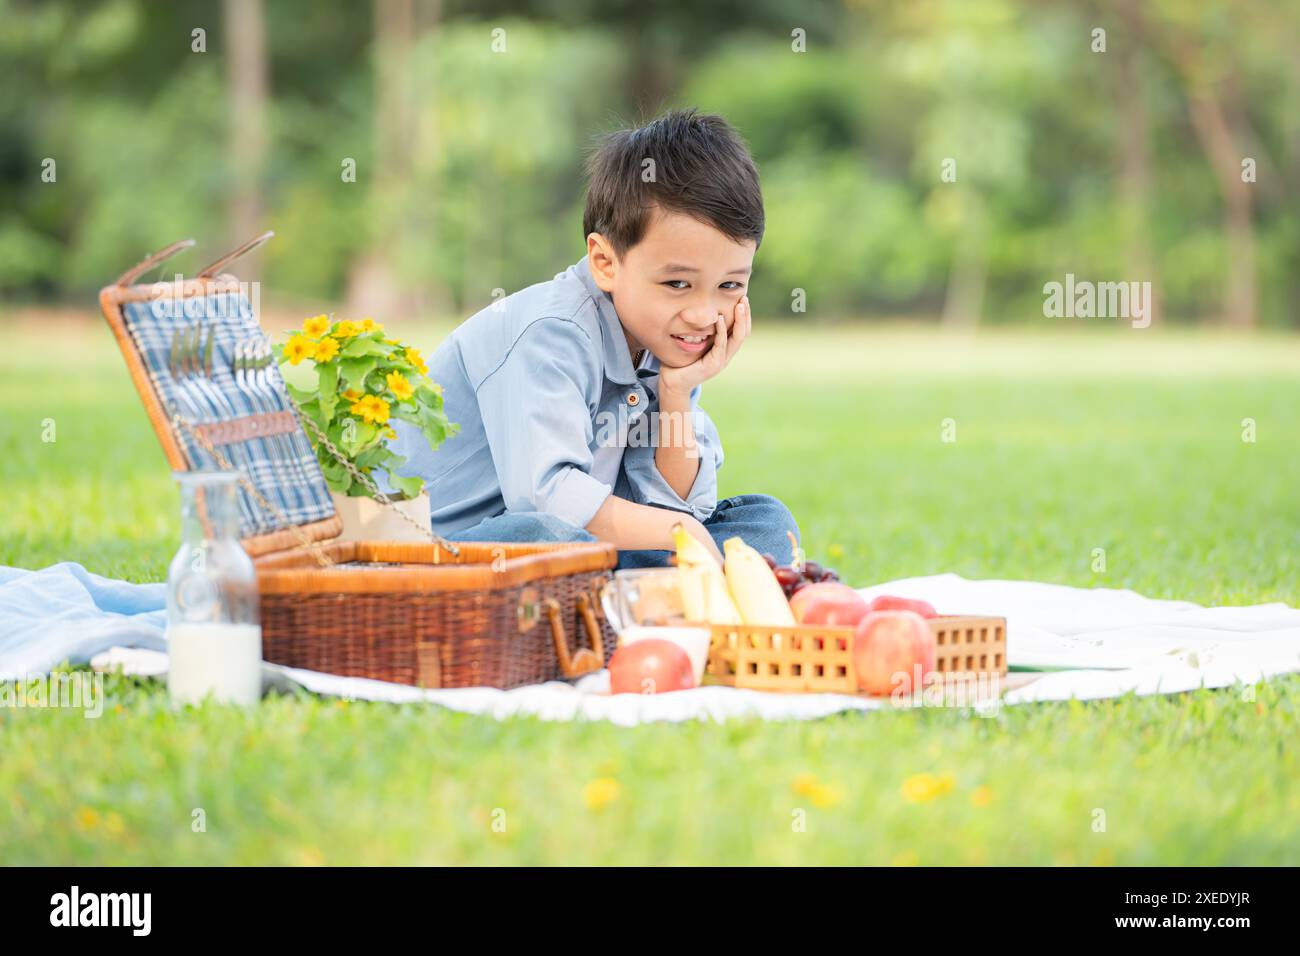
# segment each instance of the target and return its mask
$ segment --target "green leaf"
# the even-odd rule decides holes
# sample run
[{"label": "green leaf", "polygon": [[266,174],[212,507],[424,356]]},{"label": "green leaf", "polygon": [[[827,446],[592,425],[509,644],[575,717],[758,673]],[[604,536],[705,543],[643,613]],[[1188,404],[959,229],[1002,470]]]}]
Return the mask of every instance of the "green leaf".
[{"label": "green leaf", "polygon": [[444,425],[435,421],[426,421],[422,427],[422,432],[426,438],[431,448],[437,449],[445,440],[446,436],[446,429]]},{"label": "green leaf", "polygon": [[402,492],[406,498],[414,498],[423,490],[424,482],[420,476],[400,476],[390,473],[388,475],[388,482],[396,489]]},{"label": "green leaf", "polygon": [[341,350],[340,355],[345,358],[387,355],[391,350],[391,346],[387,346],[382,342],[368,336],[359,336],[354,338]]},{"label": "green leaf", "polygon": [[286,382],[286,390],[293,398],[301,404],[317,398],[318,392],[313,391],[300,388],[290,383]]},{"label": "green leaf", "polygon": [[332,418],[339,398],[338,387],[338,366],[332,362],[319,367],[319,401],[322,416],[327,420]]},{"label": "green leaf", "polygon": [[418,407],[418,425],[432,448],[436,448],[445,440],[449,433],[449,423],[444,412],[439,409],[435,409],[421,403]]},{"label": "green leaf", "polygon": [[348,419],[356,423],[351,427],[346,426],[341,429],[338,447],[354,461],[357,455],[368,447],[380,433],[376,424]]},{"label": "green leaf", "polygon": [[441,393],[433,387],[430,382],[421,382],[417,390],[417,396],[419,400],[435,408],[443,408],[443,397]]},{"label": "green leaf", "polygon": [[373,356],[362,357],[342,359],[339,364],[341,373],[348,386],[362,392],[366,390],[365,381],[367,376],[376,368],[377,358]]},{"label": "green leaf", "polygon": [[359,467],[383,467],[387,468],[396,467],[392,460],[399,458],[382,441],[362,452],[355,459],[355,464]]},{"label": "green leaf", "polygon": [[342,464],[332,460],[321,462],[322,472],[331,490],[340,493],[345,493],[352,480],[350,475]]}]

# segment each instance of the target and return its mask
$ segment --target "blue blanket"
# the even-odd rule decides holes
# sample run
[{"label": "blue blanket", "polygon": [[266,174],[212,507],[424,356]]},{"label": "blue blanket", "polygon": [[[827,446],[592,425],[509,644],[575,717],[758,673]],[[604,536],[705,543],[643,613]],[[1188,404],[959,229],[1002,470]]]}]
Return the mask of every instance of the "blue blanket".
[{"label": "blue blanket", "polygon": [[65,660],[74,664],[86,664],[93,655],[114,645],[164,650],[166,584],[137,584],[95,575],[76,562],[62,562],[36,571],[0,565],[0,680],[20,679],[34,673],[45,673]]}]

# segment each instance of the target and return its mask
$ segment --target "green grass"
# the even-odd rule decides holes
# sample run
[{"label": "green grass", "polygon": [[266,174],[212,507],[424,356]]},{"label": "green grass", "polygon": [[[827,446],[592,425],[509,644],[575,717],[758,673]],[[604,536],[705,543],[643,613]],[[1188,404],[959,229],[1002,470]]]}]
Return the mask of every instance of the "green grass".
[{"label": "green grass", "polygon": [[[467,717],[429,707],[350,703],[304,695],[270,697],[253,713],[215,706],[173,713],[160,683],[109,677],[106,712],[94,721],[64,709],[0,709],[0,863],[232,863],[1253,864],[1300,863],[1300,761],[1296,753],[1300,676],[1256,686],[1171,696],[1019,706],[986,718],[951,709],[847,715],[815,722],[655,725],[636,728]],[[704,391],[727,448],[720,495],[762,490],[785,499],[800,522],[806,548],[855,584],[939,572],[1114,587],[1208,603],[1298,602],[1300,531],[1300,341],[1104,328],[1053,334],[985,333],[966,340],[905,328],[788,330],[761,326],[730,370]],[[112,341],[103,325],[45,333],[2,326],[9,345],[0,356],[0,472],[7,492],[0,520],[0,563],[34,568],[74,559],[100,574],[161,581],[175,541],[177,492]],[[926,800],[908,799],[918,773],[944,781]],[[588,806],[588,784],[617,780],[615,798]],[[424,327],[400,331],[431,351],[441,331]],[[943,419],[955,420],[956,442],[940,441]],[[1254,419],[1257,441],[1242,442],[1242,419]],[[1094,548],[1105,548],[1106,571],[1093,572]],[[47,418],[57,427],[57,441],[41,441]],[[194,810],[202,809],[207,830],[194,832]]]}]

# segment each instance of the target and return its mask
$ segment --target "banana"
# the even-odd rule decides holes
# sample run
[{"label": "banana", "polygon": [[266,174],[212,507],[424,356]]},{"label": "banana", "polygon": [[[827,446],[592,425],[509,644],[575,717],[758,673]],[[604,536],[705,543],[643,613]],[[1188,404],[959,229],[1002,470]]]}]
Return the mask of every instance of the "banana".
[{"label": "banana", "polygon": [[794,626],[796,622],[789,604],[773,572],[761,555],[736,535],[724,541],[725,575],[731,596],[739,611],[744,623],[765,626]]},{"label": "banana", "polygon": [[684,608],[689,619],[718,624],[740,624],[742,619],[730,596],[723,570],[709,551],[678,523],[673,526],[672,531],[676,552],[679,583]]}]

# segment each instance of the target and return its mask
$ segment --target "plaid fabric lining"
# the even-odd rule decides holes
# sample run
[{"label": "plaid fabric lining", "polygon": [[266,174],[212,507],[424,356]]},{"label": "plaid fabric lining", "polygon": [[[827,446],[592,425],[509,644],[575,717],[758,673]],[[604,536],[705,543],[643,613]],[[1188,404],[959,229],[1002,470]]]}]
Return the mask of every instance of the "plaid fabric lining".
[{"label": "plaid fabric lining", "polygon": [[[293,411],[277,365],[273,361],[263,370],[267,387],[254,395],[240,386],[233,373],[234,344],[250,338],[266,338],[244,294],[235,291],[186,300],[160,299],[149,302],[124,303],[125,322],[148,370],[155,389],[169,418],[174,411],[193,424],[223,421],[263,411]],[[300,525],[333,517],[334,506],[310,442],[301,427],[292,433],[217,446],[236,468],[248,476],[263,496],[283,510],[292,524]],[[192,331],[196,324],[202,327],[200,355],[210,333],[214,335],[211,378],[190,376],[178,382],[169,371],[172,340],[176,332]],[[245,489],[240,486],[241,538],[285,528],[283,520],[267,512]],[[218,465],[184,429],[176,436],[194,469],[218,469]]]}]

